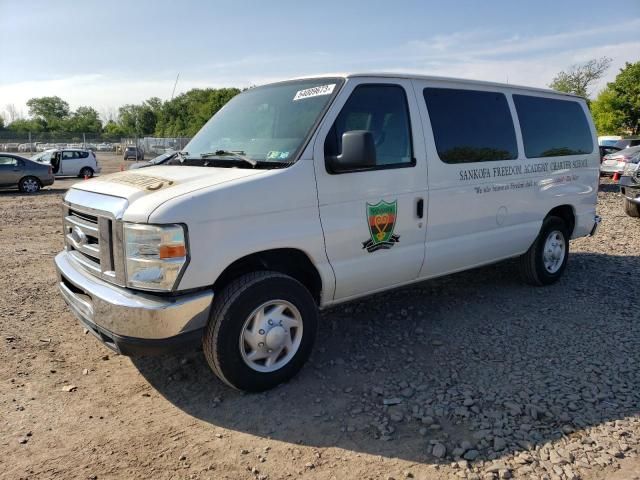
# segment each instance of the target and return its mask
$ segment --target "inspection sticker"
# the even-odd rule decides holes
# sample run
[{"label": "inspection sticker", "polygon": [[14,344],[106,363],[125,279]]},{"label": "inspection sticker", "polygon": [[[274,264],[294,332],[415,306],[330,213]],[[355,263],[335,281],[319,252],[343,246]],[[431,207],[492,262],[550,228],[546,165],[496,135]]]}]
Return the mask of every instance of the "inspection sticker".
[{"label": "inspection sticker", "polygon": [[332,94],[336,85],[337,84],[329,84],[325,85],[319,86],[297,91],[293,99],[293,101],[319,96]]}]

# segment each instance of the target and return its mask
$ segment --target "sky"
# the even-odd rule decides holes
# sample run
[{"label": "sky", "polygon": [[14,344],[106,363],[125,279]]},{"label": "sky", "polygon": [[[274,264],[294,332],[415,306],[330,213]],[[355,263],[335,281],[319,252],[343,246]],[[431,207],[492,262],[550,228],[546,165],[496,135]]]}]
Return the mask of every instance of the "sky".
[{"label": "sky", "polygon": [[27,117],[26,101],[32,97],[58,95],[75,108],[82,105],[93,106],[106,118],[124,104],[138,103],[154,95],[168,101],[179,73],[176,95],[192,88],[243,87],[312,74],[373,71],[405,72],[486,80],[546,88],[557,72],[593,58],[608,56],[614,61],[606,76],[593,88],[595,94],[613,79],[625,62],[640,62],[640,0],[537,0],[529,2],[514,0],[455,1],[399,0],[334,1],[246,0],[76,0],[0,0],[0,114],[7,116],[6,106],[10,104]]}]

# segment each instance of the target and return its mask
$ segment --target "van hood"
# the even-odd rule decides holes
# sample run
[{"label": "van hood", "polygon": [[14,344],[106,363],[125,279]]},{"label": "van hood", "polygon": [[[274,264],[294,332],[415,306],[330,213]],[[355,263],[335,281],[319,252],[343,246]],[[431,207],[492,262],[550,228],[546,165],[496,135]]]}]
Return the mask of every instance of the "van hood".
[{"label": "van hood", "polygon": [[248,177],[267,174],[271,170],[264,170],[233,168],[178,166],[157,166],[153,167],[104,175],[74,184],[72,188],[127,199],[130,205],[135,202],[144,198],[146,203],[161,203],[173,197],[204,188],[211,187],[240,180]]}]

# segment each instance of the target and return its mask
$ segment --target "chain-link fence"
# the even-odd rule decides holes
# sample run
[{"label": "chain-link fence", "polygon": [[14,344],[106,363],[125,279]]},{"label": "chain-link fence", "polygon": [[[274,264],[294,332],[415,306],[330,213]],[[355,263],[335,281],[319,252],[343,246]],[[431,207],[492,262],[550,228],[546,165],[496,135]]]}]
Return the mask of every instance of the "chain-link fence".
[{"label": "chain-link fence", "polygon": [[33,154],[51,149],[78,148],[90,149],[99,152],[107,152],[122,153],[126,146],[134,145],[142,149],[146,155],[153,156],[176,150],[182,150],[191,138],[185,137],[173,137],[169,138],[155,137],[134,137],[126,138],[84,133],[45,132],[29,133],[18,133],[6,131],[0,131],[0,152],[16,152],[26,154]]}]

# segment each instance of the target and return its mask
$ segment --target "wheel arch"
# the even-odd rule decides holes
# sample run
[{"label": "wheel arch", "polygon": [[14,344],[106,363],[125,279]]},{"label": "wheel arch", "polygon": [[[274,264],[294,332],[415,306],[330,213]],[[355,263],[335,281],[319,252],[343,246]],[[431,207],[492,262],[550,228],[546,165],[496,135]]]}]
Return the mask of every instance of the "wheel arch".
[{"label": "wheel arch", "polygon": [[290,276],[304,285],[312,295],[317,305],[320,305],[322,292],[322,280],[318,270],[308,255],[301,250],[294,248],[277,248],[249,254],[236,260],[225,268],[213,284],[214,293],[219,291],[240,275],[257,271],[276,271]]},{"label": "wheel arch", "polygon": [[571,239],[576,223],[576,217],[575,210],[573,206],[568,204],[557,206],[550,210],[545,217],[545,219],[554,216],[561,218],[566,224],[569,231],[569,236]]}]

